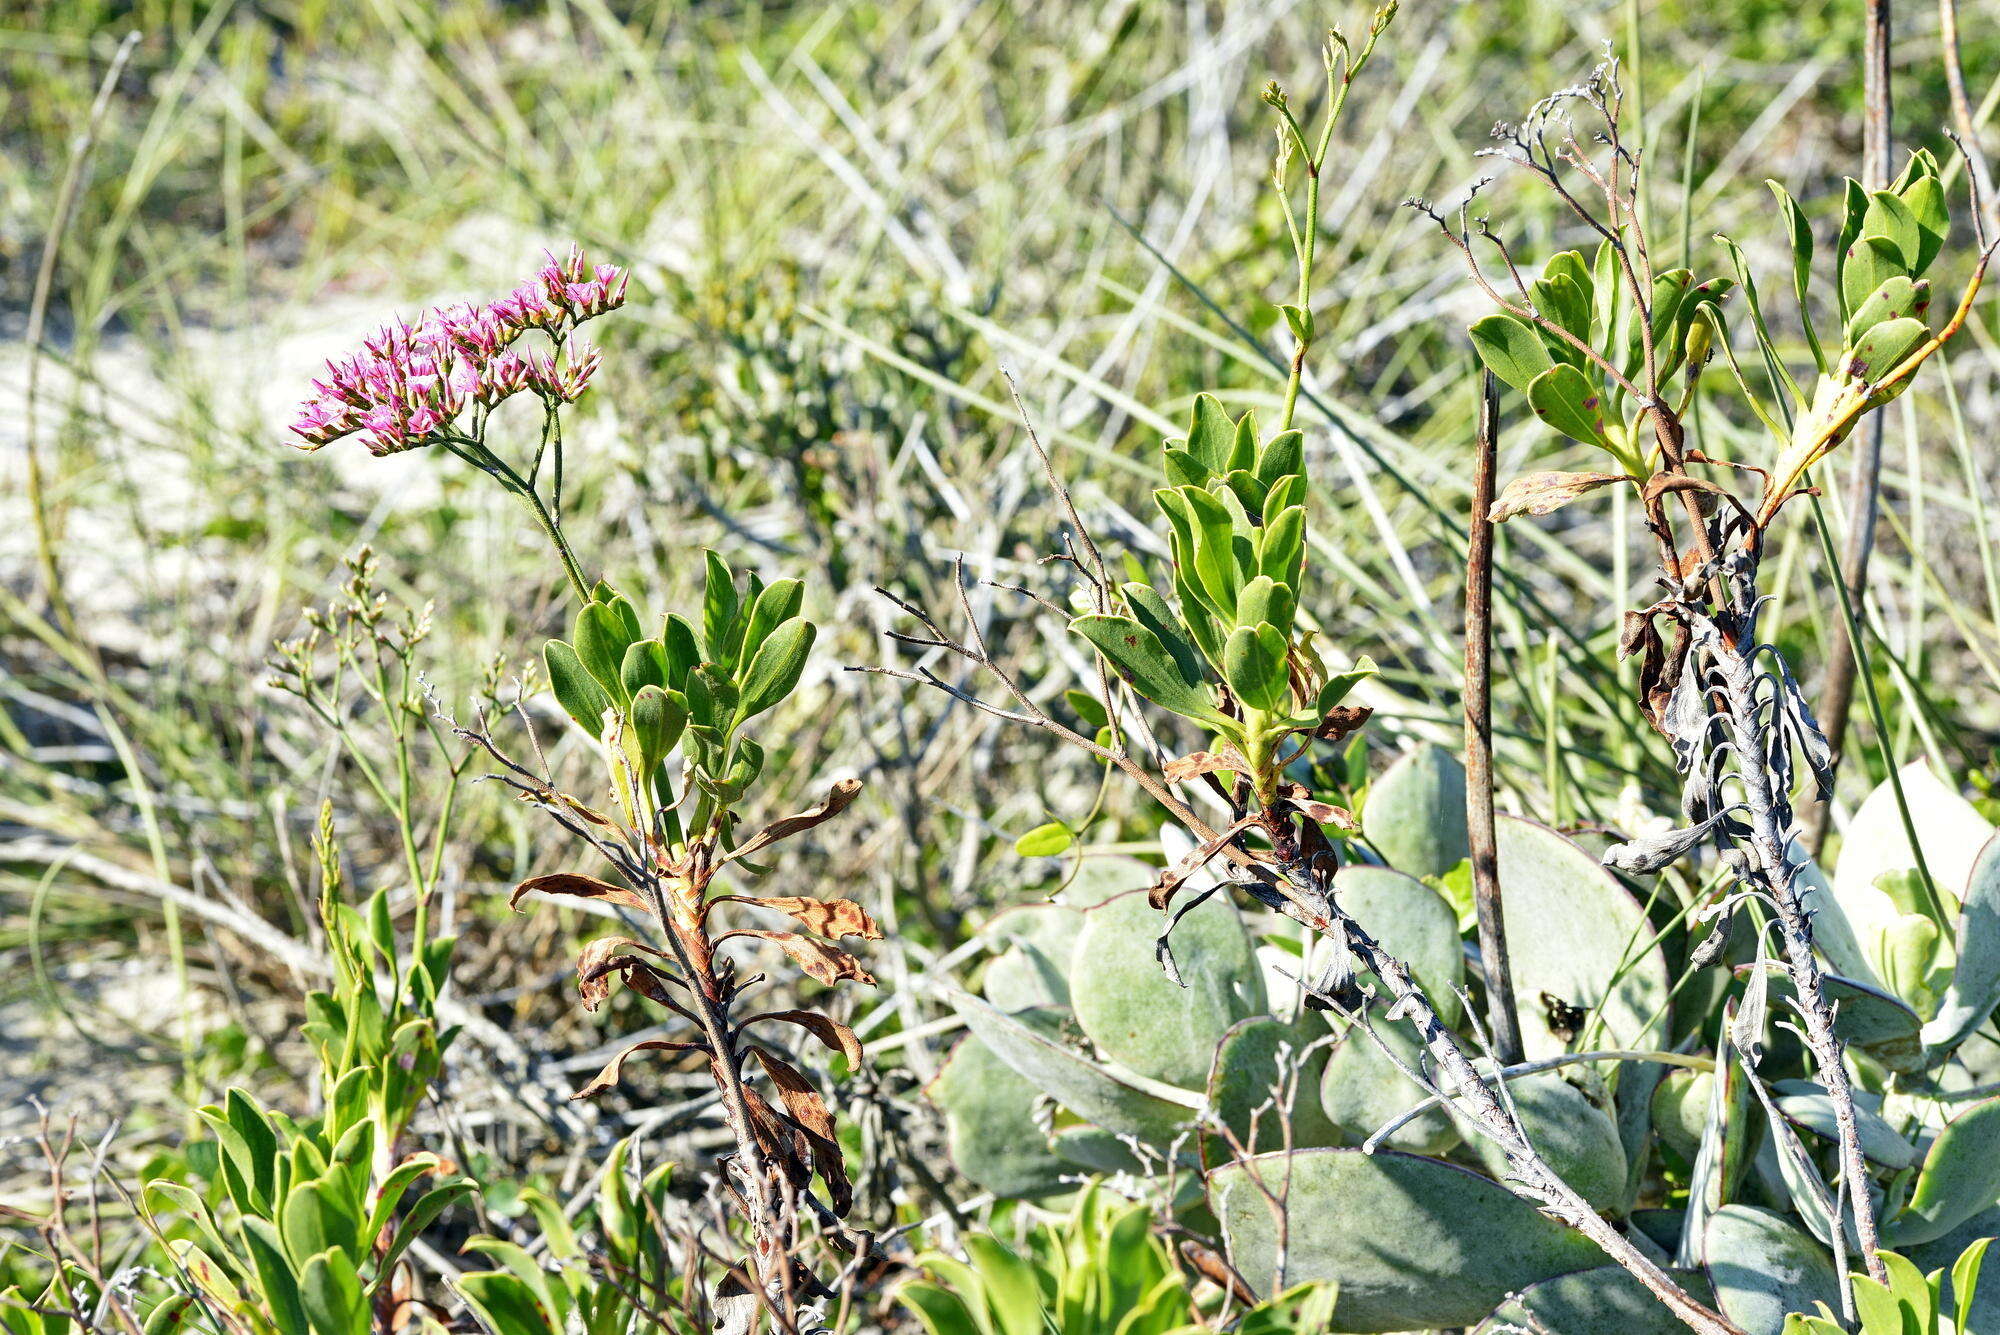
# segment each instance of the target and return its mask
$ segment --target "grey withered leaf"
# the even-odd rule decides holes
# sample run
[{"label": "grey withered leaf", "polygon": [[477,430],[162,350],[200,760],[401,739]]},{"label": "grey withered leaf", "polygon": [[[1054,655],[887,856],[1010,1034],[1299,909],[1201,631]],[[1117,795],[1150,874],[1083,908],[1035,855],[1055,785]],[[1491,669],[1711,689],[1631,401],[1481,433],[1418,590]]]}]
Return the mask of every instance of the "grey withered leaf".
[{"label": "grey withered leaf", "polygon": [[1673,829],[1613,845],[1604,852],[1600,861],[1607,867],[1632,874],[1652,874],[1670,865],[1707,837],[1733,808],[1726,808],[1705,820],[1690,826]]}]

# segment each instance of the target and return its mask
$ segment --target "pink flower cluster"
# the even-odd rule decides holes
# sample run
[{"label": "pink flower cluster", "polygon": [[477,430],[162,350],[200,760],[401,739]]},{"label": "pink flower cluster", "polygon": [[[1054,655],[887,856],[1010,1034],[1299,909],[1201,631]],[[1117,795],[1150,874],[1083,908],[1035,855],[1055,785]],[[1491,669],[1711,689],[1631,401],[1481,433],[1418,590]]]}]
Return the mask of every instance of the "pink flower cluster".
[{"label": "pink flower cluster", "polygon": [[[373,455],[384,455],[434,444],[470,405],[489,409],[516,393],[532,392],[549,404],[575,402],[601,364],[599,350],[570,336],[577,326],[624,303],[628,274],[612,265],[590,265],[575,245],[562,259],[552,256],[536,274],[507,295],[484,306],[466,305],[428,310],[415,325],[403,320],[377,331],[351,358],[329,361],[326,378],[313,381],[315,393],[302,404],[290,428],[309,451],[356,432]],[[513,346],[531,328],[550,335],[549,344],[522,352]]]}]

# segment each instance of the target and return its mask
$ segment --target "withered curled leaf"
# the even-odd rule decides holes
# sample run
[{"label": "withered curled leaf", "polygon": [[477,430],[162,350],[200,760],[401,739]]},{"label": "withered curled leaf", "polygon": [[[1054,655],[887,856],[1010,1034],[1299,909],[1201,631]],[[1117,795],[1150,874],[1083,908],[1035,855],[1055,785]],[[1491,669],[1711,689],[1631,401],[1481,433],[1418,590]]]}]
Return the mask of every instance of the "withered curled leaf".
[{"label": "withered curled leaf", "polygon": [[1330,708],[1312,733],[1314,739],[1337,743],[1358,730],[1366,724],[1373,711],[1373,706],[1356,706],[1341,705]]},{"label": "withered curled leaf", "polygon": [[[611,993],[611,975],[630,970],[644,969],[649,976],[654,972],[635,952],[664,959],[664,953],[644,943],[620,936],[610,936],[588,942],[579,954],[576,965],[582,1002],[587,1011],[595,1011]],[[650,994],[650,989],[640,988]]]},{"label": "withered curled leaf", "polygon": [[822,802],[807,810],[782,817],[772,822],[726,855],[721,861],[747,858],[779,841],[819,825],[844,811],[861,791],[862,783],[859,779],[847,778],[833,784]]},{"label": "withered curled leaf", "polygon": [[1149,903],[1155,910],[1164,910],[1187,879],[1192,876],[1216,856],[1247,828],[1260,818],[1255,812],[1240,818],[1209,841],[1196,847],[1178,862],[1164,871],[1148,892]]},{"label": "withered curled leaf", "polygon": [[1490,509],[1488,519],[1498,524],[1523,513],[1538,516],[1548,514],[1595,490],[1627,480],[1624,474],[1588,472],[1537,471],[1521,475],[1508,482]]},{"label": "withered curled leaf", "polygon": [[828,1185],[835,1214],[845,1215],[852,1204],[852,1190],[845,1171],[844,1161],[836,1136],[834,1121],[823,1099],[803,1073],[775,1054],[760,1046],[753,1045],[748,1049],[762,1064],[790,1116],[804,1132],[810,1145],[813,1164]]},{"label": "withered curled leaf", "polygon": [[669,1052],[708,1051],[700,1042],[659,1039],[648,1039],[634,1043],[617,1053],[595,1077],[571,1096],[573,1101],[593,1097],[616,1085],[622,1077],[622,1067],[629,1058],[643,1051],[665,1051]]},{"label": "withered curled leaf", "polygon": [[1222,771],[1230,771],[1247,774],[1251,772],[1249,765],[1233,745],[1226,744],[1219,752],[1199,751],[1167,761],[1163,768],[1163,776],[1168,784],[1177,784],[1202,775]]},{"label": "withered curled leaf", "polygon": [[718,945],[732,938],[749,937],[772,941],[812,977],[828,985],[833,985],[842,980],[850,980],[872,986],[876,981],[853,956],[835,946],[795,933],[737,928],[714,938]]},{"label": "withered curled leaf", "polygon": [[862,1045],[850,1027],[828,1016],[808,1010],[781,1010],[761,1013],[750,1017],[743,1023],[747,1026],[765,1020],[777,1020],[797,1025],[808,1030],[827,1048],[841,1053],[853,1065],[859,1068],[863,1057]]},{"label": "withered curled leaf", "polygon": [[647,907],[643,899],[632,891],[586,875],[571,873],[557,873],[532,878],[519,884],[510,895],[509,906],[519,912],[520,901],[531,893],[565,896],[600,901],[643,912]]},{"label": "withered curled leaf", "polygon": [[1309,791],[1303,785],[1286,784],[1280,791],[1281,798],[1295,810],[1320,826],[1329,826],[1351,835],[1361,835],[1362,829],[1359,821],[1343,807],[1312,798]]},{"label": "withered curled leaf", "polygon": [[823,900],[809,897],[722,895],[710,900],[710,905],[727,902],[743,903],[773,910],[790,916],[812,931],[833,940],[850,937],[874,940],[882,937],[879,926],[861,905],[848,899]]}]

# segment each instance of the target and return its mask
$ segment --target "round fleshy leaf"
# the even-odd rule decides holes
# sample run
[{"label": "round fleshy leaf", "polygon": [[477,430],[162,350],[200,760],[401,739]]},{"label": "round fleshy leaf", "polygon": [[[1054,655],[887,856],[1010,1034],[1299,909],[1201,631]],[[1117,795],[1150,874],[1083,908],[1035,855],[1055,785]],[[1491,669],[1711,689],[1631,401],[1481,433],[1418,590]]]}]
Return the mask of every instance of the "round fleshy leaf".
[{"label": "round fleshy leaf", "polygon": [[[1899,998],[1879,988],[1832,974],[1822,975],[1822,989],[1826,998],[1836,1009],[1835,1033],[1895,1072],[1908,1072],[1922,1068],[1921,1017]],[[1790,979],[1780,964],[1772,960],[1765,965],[1771,976],[1771,998],[1790,997]],[[1747,972],[1752,966],[1744,966],[1738,972]]]},{"label": "round fleshy leaf", "polygon": [[[1805,1080],[1783,1080],[1775,1083],[1773,1088],[1780,1111],[1793,1124],[1828,1142],[1838,1142],[1838,1131],[1834,1101],[1819,1084]],[[1918,1150],[1877,1113],[1860,1100],[1870,1096],[1858,1095],[1855,1108],[1856,1130],[1864,1156],[1876,1164],[1898,1171],[1911,1166],[1918,1160]]]},{"label": "round fleshy leaf", "polygon": [[[1624,1206],[1628,1176],[1626,1155],[1613,1117],[1556,1072],[1521,1077],[1508,1082],[1508,1092],[1529,1139],[1554,1170],[1600,1212],[1611,1212]],[[1506,1171],[1505,1158],[1492,1143],[1474,1132],[1467,1139],[1488,1171],[1497,1177]]]},{"label": "round fleshy leaf", "polygon": [[1922,1036],[1933,1061],[1942,1060],[1989,1017],[2000,1000],[2000,835],[1988,840],[1975,860],[1964,888],[1962,910],[1956,925],[1956,963],[1952,979],[1935,1017],[1925,1026]]},{"label": "round fleshy leaf", "polygon": [[[1368,1033],[1355,1026],[1343,1036],[1328,1059],[1320,1087],[1321,1107],[1332,1124],[1347,1138],[1361,1142],[1427,1096],[1402,1069],[1422,1060],[1422,1045],[1408,1021],[1376,1021],[1375,1030],[1383,1042],[1380,1047]],[[1395,1149],[1434,1154],[1448,1152],[1461,1138],[1449,1112],[1442,1107],[1429,1110],[1392,1134],[1383,1143]],[[1382,1046],[1389,1048],[1395,1059],[1383,1052]]]},{"label": "round fleshy leaf", "polygon": [[1449,903],[1431,887],[1403,873],[1384,868],[1355,864],[1339,869],[1334,884],[1337,902],[1389,953],[1405,963],[1448,1026],[1456,1023],[1463,1006],[1456,990],[1464,978],[1464,957],[1456,915]]},{"label": "round fleshy leaf", "polygon": [[1260,1293],[1272,1292],[1278,1235],[1276,1220],[1257,1184],[1283,1191],[1290,1204],[1284,1286],[1316,1280],[1339,1286],[1332,1328],[1344,1332],[1390,1332],[1464,1326],[1478,1321],[1510,1293],[1553,1276],[1596,1266],[1602,1255],[1594,1245],[1482,1175],[1433,1158],[1387,1151],[1369,1155],[1357,1150],[1319,1149],[1260,1156],[1216,1169],[1208,1178],[1210,1200],[1239,1273]]},{"label": "round fleshy leaf", "polygon": [[[1901,912],[1889,895],[1875,884],[1881,875],[1912,870],[1917,864],[1892,786],[1886,780],[1865,799],[1843,830],[1839,855],[1833,871],[1832,892],[1863,951],[1868,953],[1879,977],[1878,941]],[[1995,827],[1956,791],[1940,780],[1923,760],[1906,764],[1898,773],[1924,859],[1938,887],[1956,896],[1966,894],[1974,865],[1994,835]]]},{"label": "round fleshy leaf", "polygon": [[1882,1228],[1885,1244],[1898,1248],[1936,1240],[1970,1218],[2000,1204],[2000,1097],[1974,1104],[1949,1122],[1933,1141],[1906,1208]]},{"label": "round fleshy leaf", "polygon": [[1468,856],[1464,769],[1455,756],[1428,742],[1400,758],[1370,785],[1362,816],[1363,832],[1391,867],[1416,877],[1442,875]]},{"label": "round fleshy leaf", "polygon": [[1004,1198],[1036,1197],[1064,1190],[1059,1178],[1074,1168],[1052,1152],[1033,1118],[1038,1089],[1017,1073],[974,1036],[960,1041],[925,1092],[946,1115],[949,1154],[958,1171],[969,1181]]},{"label": "round fleshy leaf", "polygon": [[1080,1117],[1103,1128],[1159,1145],[1171,1142],[1191,1116],[1199,1095],[1187,1094],[1185,1106],[1146,1091],[1067,1046],[1056,1033],[1064,1018],[1057,1012],[1027,1012],[1012,1016],[977,998],[963,992],[951,994],[952,1005],[974,1035],[1034,1087]]},{"label": "round fleshy leaf", "polygon": [[[1499,1306],[1471,1335],[1501,1335],[1518,1330],[1559,1332],[1563,1335],[1683,1335],[1687,1328],[1649,1290],[1622,1267],[1611,1265],[1560,1276],[1532,1285]],[[1668,1271],[1672,1278],[1698,1300],[1708,1304],[1713,1298],[1706,1274],[1698,1271]]]},{"label": "round fleshy leaf", "polygon": [[1524,1046],[1530,1060],[1564,1053],[1571,1041],[1555,1029],[1571,1006],[1586,1011],[1585,1030],[1601,1015],[1600,1047],[1642,1049],[1654,1046],[1665,1032],[1670,972],[1641,906],[1624,886],[1574,842],[1538,823],[1503,814],[1495,821],[1503,916]]},{"label": "round fleshy leaf", "polygon": [[[1217,1048],[1207,1087],[1208,1100],[1217,1115],[1241,1143],[1257,1151],[1338,1145],[1341,1137],[1321,1108],[1320,1088],[1328,1059],[1327,1026],[1312,1012],[1295,1024],[1267,1016],[1252,1017],[1231,1027]],[[1284,1108],[1290,1106],[1288,1142]]]},{"label": "round fleshy leaf", "polygon": [[1077,1020],[1090,1040],[1113,1061],[1141,1075],[1190,1090],[1204,1087],[1218,1042],[1233,1023],[1265,1011],[1265,997],[1250,938],[1233,906],[1218,893],[1185,914],[1172,932],[1171,945],[1181,981],[1177,986],[1155,955],[1155,942],[1171,920],[1149,904],[1145,894],[1117,896],[1087,911],[1070,956],[1070,992]]},{"label": "round fleshy leaf", "polygon": [[1032,1009],[1067,1009],[1070,1003],[1067,979],[1043,951],[1029,941],[1020,941],[989,963],[983,976],[980,990],[988,1001],[1003,1011],[1014,1012]]},{"label": "round fleshy leaf", "polygon": [[1840,1280],[1826,1251],[1808,1235],[1775,1214],[1749,1206],[1732,1204],[1721,1207],[1709,1218],[1703,1241],[1707,1268],[1718,1304],[1724,1314],[1752,1335],[1780,1335],[1787,1313],[1815,1311],[1817,1301],[1838,1312]]}]

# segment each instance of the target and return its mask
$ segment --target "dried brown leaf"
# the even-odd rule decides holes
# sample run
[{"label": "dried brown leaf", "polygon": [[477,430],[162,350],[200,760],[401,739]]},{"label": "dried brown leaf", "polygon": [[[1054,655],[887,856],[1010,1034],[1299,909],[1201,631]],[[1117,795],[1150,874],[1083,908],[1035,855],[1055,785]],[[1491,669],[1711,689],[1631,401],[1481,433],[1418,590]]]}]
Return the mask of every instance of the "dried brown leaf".
[{"label": "dried brown leaf", "polygon": [[664,953],[653,947],[626,937],[610,936],[591,941],[579,953],[577,964],[580,996],[586,1011],[595,1011],[611,992],[611,975],[639,968],[653,971],[634,951],[658,958],[666,958]]},{"label": "dried brown leaf", "polygon": [[588,1083],[571,1096],[573,1101],[593,1097],[615,1086],[622,1077],[622,1067],[629,1058],[643,1051],[666,1051],[670,1052],[707,1051],[705,1045],[697,1042],[659,1039],[647,1039],[632,1044],[622,1050]]},{"label": "dried brown leaf", "polygon": [[861,780],[849,778],[836,782],[829,790],[825,799],[814,807],[775,820],[725,856],[723,861],[746,858],[779,841],[819,825],[844,811],[861,791]]},{"label": "dried brown leaf", "polygon": [[1148,894],[1149,904],[1158,911],[1166,909],[1185,881],[1215,857],[1234,839],[1260,818],[1254,813],[1240,818],[1218,834],[1215,838],[1197,847],[1177,863],[1163,872]]},{"label": "dried brown leaf", "polygon": [[827,1048],[841,1053],[857,1068],[863,1060],[863,1047],[849,1026],[820,1013],[806,1010],[782,1010],[757,1014],[745,1021],[746,1026],[764,1020],[778,1020],[797,1025],[808,1030]]},{"label": "dried brown leaf", "polygon": [[789,1114],[803,1130],[810,1145],[814,1165],[829,1185],[834,1213],[845,1216],[852,1203],[852,1192],[836,1136],[834,1120],[823,1099],[803,1073],[775,1054],[760,1046],[752,1045],[749,1050],[759,1059]]},{"label": "dried brown leaf", "polygon": [[1491,508],[1488,517],[1493,523],[1503,522],[1522,513],[1538,516],[1548,514],[1597,489],[1627,480],[1624,474],[1584,472],[1538,471],[1516,477],[1505,486]]},{"label": "dried brown leaf", "polygon": [[711,900],[710,904],[732,902],[748,904],[773,910],[790,916],[812,931],[828,938],[859,937],[865,939],[880,939],[882,934],[879,926],[861,905],[848,899],[823,900],[809,897],[723,895]]},{"label": "dried brown leaf", "polygon": [[833,985],[842,980],[851,980],[872,986],[876,981],[853,956],[835,946],[795,933],[747,929],[739,929],[724,933],[716,938],[716,944],[738,937],[752,937],[773,941],[812,977],[828,985]]},{"label": "dried brown leaf", "polygon": [[533,878],[521,883],[510,895],[509,906],[519,912],[519,902],[532,892],[601,901],[644,912],[648,907],[643,899],[632,891],[586,875],[570,873],[557,873]]},{"label": "dried brown leaf", "polygon": [[1220,752],[1200,751],[1169,760],[1163,768],[1163,775],[1168,784],[1177,784],[1202,775],[1220,771],[1230,771],[1247,774],[1251,772],[1249,765],[1234,746],[1225,744]]}]

